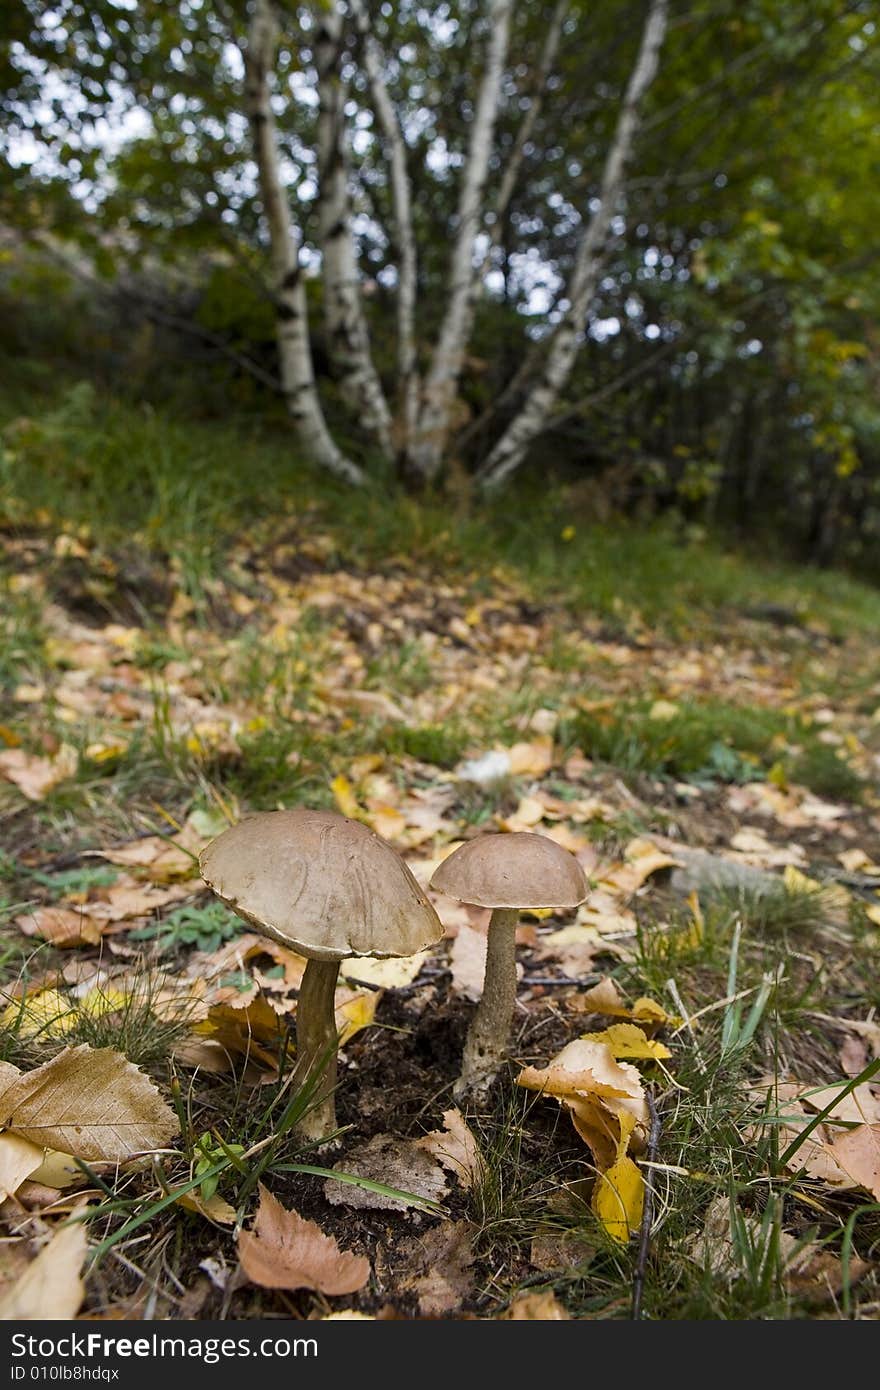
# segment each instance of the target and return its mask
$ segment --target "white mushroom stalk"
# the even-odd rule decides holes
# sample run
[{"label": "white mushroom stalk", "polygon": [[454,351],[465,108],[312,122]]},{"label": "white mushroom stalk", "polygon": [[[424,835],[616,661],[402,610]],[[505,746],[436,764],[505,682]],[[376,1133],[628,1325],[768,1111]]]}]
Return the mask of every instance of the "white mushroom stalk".
[{"label": "white mushroom stalk", "polygon": [[335,996],[340,966],[339,961],[325,961],[310,959],[304,973],[299,993],[296,1021],[297,1057],[292,1083],[293,1093],[305,1090],[307,1097],[306,1109],[297,1124],[297,1131],[304,1140],[323,1141],[338,1128],[335,1102],[338,1038],[335,1013]]},{"label": "white mushroom stalk", "polygon": [[511,1020],[515,1008],[517,975],[516,971],[515,942],[518,914],[516,910],[496,909],[492,914],[488,929],[486,965],[483,992],[467,1036],[463,1054],[461,1073],[454,1088],[456,1098],[486,1089],[497,1074],[503,1062]]},{"label": "white mushroom stalk", "polygon": [[413,955],[442,938],[442,924],[404,862],[379,836],[362,824],[334,813],[298,809],[256,814],[225,831],[203,851],[200,860],[201,875],[216,894],[257,931],[308,958],[299,995],[296,1022],[298,1055],[293,1077],[295,1091],[302,1091],[305,1106],[295,1129],[301,1139],[316,1143],[328,1139],[338,1128],[335,1103],[338,1039],[335,1015],[335,993],[341,960],[352,957],[389,957]]},{"label": "white mushroom stalk", "polygon": [[541,908],[572,909],[587,896],[587,882],[575,857],[545,836],[529,833],[484,835],[464,844],[443,861],[432,877],[431,887],[469,904],[491,908],[483,993],[465,1042],[461,1074],[455,1086],[455,1096],[485,1097],[500,1069],[506,1054],[516,997],[516,927],[520,910]]}]

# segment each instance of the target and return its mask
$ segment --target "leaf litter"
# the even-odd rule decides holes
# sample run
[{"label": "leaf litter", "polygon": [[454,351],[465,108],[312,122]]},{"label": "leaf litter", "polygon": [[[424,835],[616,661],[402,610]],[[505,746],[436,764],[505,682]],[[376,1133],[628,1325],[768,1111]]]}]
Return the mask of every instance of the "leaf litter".
[{"label": "leaf litter", "polygon": [[[727,866],[770,874],[792,898],[821,898],[829,930],[845,935],[854,910],[880,921],[876,806],[853,807],[776,775],[728,787],[622,781],[560,735],[584,714],[601,718],[642,680],[652,726],[670,729],[691,700],[728,688],[730,651],[712,643],[685,651],[637,626],[639,652],[590,621],[567,634],[595,688],[558,678],[541,657],[566,617],[551,606],[529,618],[514,584],[499,578],[492,600],[471,604],[450,585],[443,594],[410,571],[369,577],[328,568],[316,542],[315,572],[289,582],[276,571],[282,547],[241,552],[261,602],[246,601],[251,632],[286,661],[303,614],[322,615],[308,662],[347,674],[314,681],[306,696],[292,684],[246,690],[239,676],[251,651],[244,639],[190,622],[191,601],[178,590],[164,633],[176,649],[149,670],[139,662],[143,633],[114,624],[86,629],[57,605],[46,604],[46,672],[17,686],[12,703],[27,718],[2,736],[1,794],[38,807],[91,769],[121,765],[137,731],[164,720],[165,738],[190,761],[193,782],[242,760],[244,748],[279,716],[311,731],[341,736],[360,722],[431,735],[453,717],[469,730],[463,754],[441,766],[398,751],[334,754],[327,765],[294,751],[286,764],[402,850],[423,883],[438,859],[481,827],[546,834],[578,856],[592,883],[589,899],[575,914],[531,919],[520,937],[520,1025],[551,1025],[552,1047],[529,1046],[519,1084],[557,1099],[584,1145],[585,1195],[606,1235],[620,1248],[637,1228],[645,1178],[646,1094],[676,1072],[680,1000],[655,986],[629,1004],[604,970],[633,968],[646,912],[671,974],[677,949],[704,945],[713,907],[701,888],[683,933],[666,890],[693,845]],[[119,872],[114,880],[65,888],[32,881],[12,929],[64,957],[123,961],[92,981],[48,972],[9,987],[3,1024],[59,1056],[3,1081],[15,1103],[0,1137],[0,1178],[21,1192],[36,1181],[51,1195],[79,1170],[69,1155],[91,1143],[92,1163],[131,1164],[174,1141],[176,1115],[135,1083],[134,1119],[76,1124],[69,1112],[33,1116],[35,1095],[84,1097],[78,1032],[84,1021],[120,1018],[133,997],[141,947],[130,935],[201,899],[194,856],[243,809],[227,786],[218,799],[176,815],[155,806],[127,838],[102,835],[87,855]],[[153,992],[150,1008],[185,1022],[174,1056],[197,1076],[230,1077],[254,1094],[275,1083],[290,1061],[302,958],[239,930],[217,950],[170,958],[178,982]],[[343,1064],[363,1073],[410,1063],[404,1036],[376,1028],[388,1019],[436,1048],[447,1015],[430,1011],[467,1009],[479,995],[485,951],[484,919],[441,899],[448,940],[431,954],[405,962],[353,962],[337,993],[337,1024],[346,1041]],[[485,1157],[465,1117],[437,1105],[427,1126],[411,1112],[398,1135],[372,1097],[345,1142],[339,1173],[362,1169],[365,1180],[454,1203],[486,1181]],[[877,1195],[877,1122],[868,1086],[814,1129],[789,1164],[821,1193]],[[776,1128],[781,1149],[795,1140],[829,1099],[834,1075],[856,1076],[880,1049],[878,1025],[863,1003],[825,1015],[839,1066],[799,1059]],[[423,1316],[452,1316],[469,1299],[480,1257],[465,1258],[474,1241],[457,1217],[427,1228],[449,1242],[450,1288],[430,1289],[431,1270],[413,1265],[408,1295]],[[797,702],[799,716],[827,728],[828,698],[798,692],[787,654],[774,671],[747,643],[736,652],[737,674],[761,703]],[[401,631],[419,646],[433,680],[407,689],[369,687],[375,653],[399,645]],[[505,678],[515,671],[530,683],[532,708],[510,715],[503,736],[480,734]],[[867,774],[874,753],[854,705],[831,712],[853,764]],[[401,1222],[401,1235],[387,1247],[407,1253],[414,1210],[376,1204],[377,1220]],[[230,1202],[189,1195],[190,1221],[229,1220]],[[512,1301],[524,1317],[558,1317],[553,1296],[524,1293]],[[64,736],[28,733],[49,697],[63,713]],[[367,1189],[338,1182],[345,1197],[310,1214],[359,1211],[350,1198]],[[221,590],[243,605],[242,569],[233,566]],[[592,1014],[612,1022],[572,1039]],[[811,659],[829,673],[833,652],[824,648]],[[699,1017],[686,1023],[699,1041],[707,1025]],[[533,1238],[535,1264],[552,1256]]]}]

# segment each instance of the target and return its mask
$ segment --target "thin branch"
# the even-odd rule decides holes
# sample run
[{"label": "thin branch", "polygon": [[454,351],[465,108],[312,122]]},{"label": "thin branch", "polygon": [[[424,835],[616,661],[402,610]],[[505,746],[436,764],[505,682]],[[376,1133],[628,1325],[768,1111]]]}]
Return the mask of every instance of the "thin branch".
[{"label": "thin branch", "polygon": [[453,407],[473,319],[475,294],[474,247],[482,216],[482,200],[486,182],[507,51],[513,0],[492,0],[489,9],[490,30],[486,62],[478,94],[459,197],[456,234],[452,256],[448,302],[427,376],[416,444],[410,452],[410,462],[415,474],[430,481],[441,465]]},{"label": "thin branch", "polygon": [[316,10],[317,25],[313,46],[319,100],[317,130],[318,168],[318,231],[323,262],[324,310],[329,353],[338,373],[341,396],[386,455],[391,453],[391,418],[372,355],[359,277],[351,207],[345,113],[346,87],[342,77],[343,23],[337,0],[327,5]]},{"label": "thin branch", "polygon": [[661,1131],[660,1116],[650,1091],[646,1091],[646,1098],[650,1119],[650,1129],[644,1162],[647,1170],[644,1180],[645,1187],[638,1254],[633,1278],[631,1320],[640,1320],[642,1315],[642,1299],[652,1232],[654,1200],[653,1174],[650,1165],[656,1161]]},{"label": "thin branch", "polygon": [[415,327],[417,284],[417,254],[412,212],[412,190],[407,164],[407,149],[401,124],[388,90],[384,75],[384,58],[379,44],[371,28],[370,18],[362,0],[349,0],[349,7],[362,43],[363,62],[369,85],[374,112],[385,143],[389,166],[394,238],[398,254],[397,279],[397,355],[399,404],[404,445],[414,436],[417,420],[419,389]]},{"label": "thin branch", "polygon": [[567,382],[577,354],[586,315],[600,275],[609,228],[620,197],[626,170],[640,122],[642,101],[658,70],[660,53],[666,30],[668,0],[652,0],[636,59],[603,170],[597,207],[580,241],[568,291],[570,307],[553,334],[541,376],[521,409],[490,453],[476,477],[483,489],[492,489],[503,483],[521,464],[533,439],[545,429],[561,390]]}]

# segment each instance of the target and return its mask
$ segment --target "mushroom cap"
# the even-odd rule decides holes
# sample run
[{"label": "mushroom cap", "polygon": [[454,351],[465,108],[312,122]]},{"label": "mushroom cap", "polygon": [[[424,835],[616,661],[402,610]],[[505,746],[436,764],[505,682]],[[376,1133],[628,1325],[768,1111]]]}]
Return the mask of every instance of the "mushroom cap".
[{"label": "mushroom cap", "polygon": [[581,866],[571,853],[546,837],[536,833],[518,832],[483,835],[463,844],[441,863],[431,878],[431,887],[466,903],[494,909],[572,908],[584,901],[588,893],[588,885]]},{"label": "mushroom cap", "polygon": [[441,939],[443,926],[406,864],[385,841],[363,824],[334,813],[299,809],[254,814],[221,834],[203,850],[199,862],[202,876],[215,893],[257,931],[316,960],[331,961],[356,956],[392,957],[410,955]]}]

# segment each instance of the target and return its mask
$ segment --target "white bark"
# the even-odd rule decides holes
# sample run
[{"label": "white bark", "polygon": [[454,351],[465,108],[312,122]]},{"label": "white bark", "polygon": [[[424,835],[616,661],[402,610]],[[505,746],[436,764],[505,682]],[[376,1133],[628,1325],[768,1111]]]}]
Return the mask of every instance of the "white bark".
[{"label": "white bark", "polygon": [[415,323],[417,287],[417,254],[412,215],[412,195],[407,163],[407,148],[400,122],[384,78],[382,53],[370,26],[370,19],[363,0],[349,0],[349,7],[363,42],[363,62],[369,85],[374,112],[385,144],[390,176],[394,237],[397,253],[397,365],[400,419],[398,430],[404,453],[416,430],[419,393]]},{"label": "white bark", "polygon": [[351,214],[345,119],[346,90],[340,73],[343,21],[335,1],[326,9],[316,9],[315,61],[318,75],[318,162],[319,178],[318,229],[323,262],[324,309],[330,359],[337,374],[343,399],[387,455],[391,452],[391,415],[372,359],[368,329],[364,312]]},{"label": "white bark", "polygon": [[580,239],[568,293],[569,309],[554,333],[540,376],[522,407],[490,453],[476,479],[485,490],[499,487],[521,464],[532,441],[547,427],[555,404],[570,375],[579,348],[586,316],[600,273],[609,226],[621,194],[625,171],[639,126],[641,103],[656,74],[667,21],[667,0],[652,0],[635,65],[631,74],[613,138],[604,166],[599,193],[599,204]]},{"label": "white bark", "polygon": [[441,465],[473,317],[476,286],[474,271],[476,237],[481,225],[484,209],[483,201],[508,45],[513,0],[491,0],[489,9],[490,33],[486,61],[477,100],[459,198],[456,233],[452,256],[448,302],[426,380],[416,440],[410,452],[410,466],[415,474],[428,481],[435,477]]},{"label": "white bark", "polygon": [[270,97],[270,76],[274,63],[277,28],[269,0],[257,0],[249,30],[245,62],[246,95],[264,214],[268,225],[277,316],[277,336],[282,387],[289,412],[304,448],[312,461],[353,485],[362,485],[367,479],[360,468],[344,456],[330,435],[317,393],[310,346],[306,296],[287,196],[280,178],[277,133]]}]

